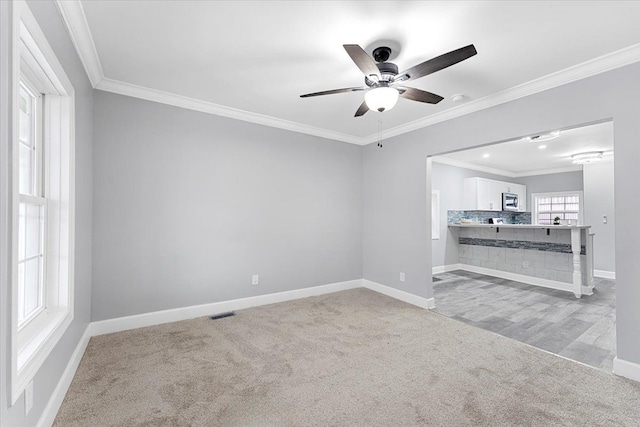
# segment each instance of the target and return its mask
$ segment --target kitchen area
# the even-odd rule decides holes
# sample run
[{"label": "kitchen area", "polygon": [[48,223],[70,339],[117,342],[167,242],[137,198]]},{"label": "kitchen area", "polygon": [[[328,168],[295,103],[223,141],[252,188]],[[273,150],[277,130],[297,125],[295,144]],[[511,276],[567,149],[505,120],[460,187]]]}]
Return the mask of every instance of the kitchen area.
[{"label": "kitchen area", "polygon": [[[526,210],[527,189],[526,185],[476,177],[464,178],[464,211],[447,210],[447,221],[449,232],[458,237],[458,251],[459,263],[466,266],[466,270],[540,286],[572,292],[576,298],[593,293],[593,236],[588,225],[578,225],[579,202],[566,206],[563,199],[562,212],[564,218],[554,217],[556,223],[546,224],[548,215],[541,219],[539,211],[537,224],[532,224],[532,213]],[[560,200],[556,200],[556,206],[560,206]],[[573,207],[574,212],[568,212]]]},{"label": "kitchen area", "polygon": [[615,268],[613,245],[615,214],[613,208],[613,135],[610,122],[591,126],[544,134],[487,147],[432,158],[432,264],[436,312],[575,360],[609,371],[615,354]]}]

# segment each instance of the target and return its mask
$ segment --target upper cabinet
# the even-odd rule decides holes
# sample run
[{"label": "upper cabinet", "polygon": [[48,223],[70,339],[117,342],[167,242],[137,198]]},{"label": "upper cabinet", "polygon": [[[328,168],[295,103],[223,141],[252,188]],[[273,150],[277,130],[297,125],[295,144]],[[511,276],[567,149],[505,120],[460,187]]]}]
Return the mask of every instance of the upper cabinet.
[{"label": "upper cabinet", "polygon": [[492,190],[491,180],[480,178],[466,178],[464,182],[463,210],[499,210],[496,197],[492,197],[493,189]]},{"label": "upper cabinet", "polygon": [[518,195],[519,203],[519,211],[526,211],[526,186],[519,184],[500,181],[476,177],[464,179],[463,210],[477,210],[498,211],[502,211],[502,193],[513,193]]}]

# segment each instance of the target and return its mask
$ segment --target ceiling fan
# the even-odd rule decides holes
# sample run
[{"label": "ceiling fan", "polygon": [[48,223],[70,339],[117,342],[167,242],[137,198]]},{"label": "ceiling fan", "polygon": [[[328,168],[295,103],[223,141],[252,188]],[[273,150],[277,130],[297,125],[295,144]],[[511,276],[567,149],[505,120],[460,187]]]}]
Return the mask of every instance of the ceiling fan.
[{"label": "ceiling fan", "polygon": [[424,103],[437,104],[444,98],[433,93],[410,87],[401,86],[397,84],[420,78],[448,67],[474,56],[477,52],[473,44],[458,49],[426,61],[399,73],[397,65],[388,61],[392,51],[389,47],[384,46],[373,49],[373,59],[357,44],[347,44],[342,45],[353,61],[364,74],[366,86],[330,90],[299,95],[303,98],[349,92],[366,91],[365,99],[356,112],[355,117],[363,116],[370,109],[382,112],[394,107],[399,97]]}]

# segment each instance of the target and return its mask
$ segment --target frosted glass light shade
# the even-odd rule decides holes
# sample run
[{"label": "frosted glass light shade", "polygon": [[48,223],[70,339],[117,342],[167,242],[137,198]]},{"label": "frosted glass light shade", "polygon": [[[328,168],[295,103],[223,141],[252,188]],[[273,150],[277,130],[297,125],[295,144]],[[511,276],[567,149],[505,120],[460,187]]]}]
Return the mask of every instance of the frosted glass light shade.
[{"label": "frosted glass light shade", "polygon": [[587,152],[583,153],[575,154],[571,156],[574,164],[581,164],[592,163],[596,162],[601,161],[604,153],[602,152]]},{"label": "frosted glass light shade", "polygon": [[399,94],[396,89],[389,87],[379,87],[369,90],[365,95],[365,101],[369,109],[381,112],[392,109],[396,105]]}]

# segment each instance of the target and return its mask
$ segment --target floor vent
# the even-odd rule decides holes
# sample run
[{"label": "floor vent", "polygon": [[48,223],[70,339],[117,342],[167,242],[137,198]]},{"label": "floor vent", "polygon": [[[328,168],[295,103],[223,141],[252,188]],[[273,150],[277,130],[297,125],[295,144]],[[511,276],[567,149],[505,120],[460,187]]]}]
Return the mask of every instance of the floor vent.
[{"label": "floor vent", "polygon": [[216,320],[229,317],[232,317],[236,315],[235,312],[225,312],[227,313],[217,314],[219,315],[210,316],[211,321],[212,320]]}]

